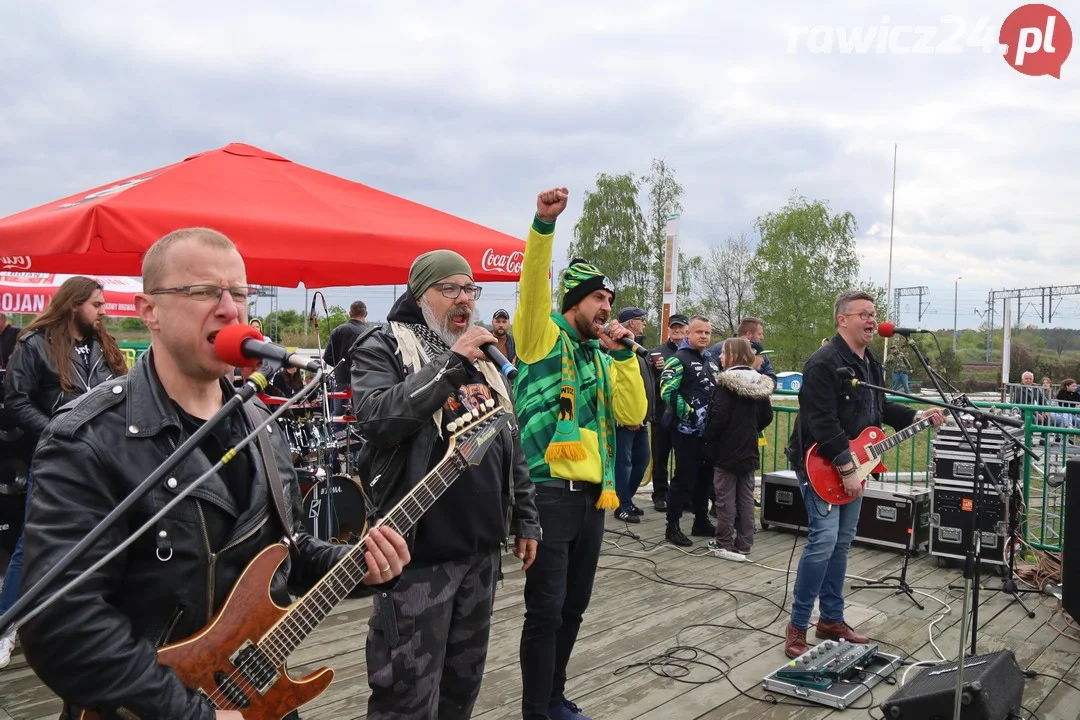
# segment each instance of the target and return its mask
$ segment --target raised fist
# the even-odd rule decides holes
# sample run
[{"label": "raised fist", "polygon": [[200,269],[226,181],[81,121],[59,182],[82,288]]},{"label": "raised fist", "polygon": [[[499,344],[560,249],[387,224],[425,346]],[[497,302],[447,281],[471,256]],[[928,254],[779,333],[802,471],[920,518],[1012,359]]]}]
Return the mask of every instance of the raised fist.
[{"label": "raised fist", "polygon": [[537,197],[537,215],[542,221],[550,223],[555,221],[558,216],[566,208],[568,199],[568,192],[567,188],[555,188],[539,193]]}]

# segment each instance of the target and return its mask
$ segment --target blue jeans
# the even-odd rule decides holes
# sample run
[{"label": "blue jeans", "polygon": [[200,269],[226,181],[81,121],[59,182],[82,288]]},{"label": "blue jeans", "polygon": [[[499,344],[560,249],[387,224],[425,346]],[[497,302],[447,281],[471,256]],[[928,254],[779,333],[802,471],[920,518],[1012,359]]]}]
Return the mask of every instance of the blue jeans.
[{"label": "blue jeans", "polygon": [[[23,532],[20,532],[12,555],[4,576],[3,590],[0,594],[0,615],[7,612],[16,602],[20,596],[21,577],[23,565]],[[32,472],[28,469],[27,473],[26,496],[26,509],[28,512],[32,483]]]},{"label": "blue jeans", "polygon": [[901,389],[906,393],[910,394],[909,374],[906,372],[900,372],[892,371],[892,388],[890,389],[897,390]]},{"label": "blue jeans", "polygon": [[849,550],[856,533],[862,502],[862,496],[847,504],[830,506],[816,495],[808,483],[808,479],[801,470],[797,474],[809,519],[809,533],[807,543],[800,560],[794,587],[791,622],[796,628],[804,629],[808,627],[815,600],[819,602],[821,620],[828,622],[844,621],[844,606],[843,589]]},{"label": "blue jeans", "polygon": [[635,431],[619,426],[616,431],[615,485],[621,508],[628,511],[632,505],[634,496],[639,488],[649,464],[650,454],[650,443],[648,430],[646,425]]}]

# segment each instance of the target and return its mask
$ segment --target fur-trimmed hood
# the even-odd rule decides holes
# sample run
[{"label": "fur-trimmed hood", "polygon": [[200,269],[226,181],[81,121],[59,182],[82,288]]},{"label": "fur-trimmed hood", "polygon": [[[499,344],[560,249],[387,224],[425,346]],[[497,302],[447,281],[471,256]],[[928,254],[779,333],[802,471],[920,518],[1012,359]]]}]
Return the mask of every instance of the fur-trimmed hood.
[{"label": "fur-trimmed hood", "polygon": [[721,386],[738,395],[754,400],[768,399],[775,389],[775,384],[771,378],[751,368],[743,366],[738,366],[717,374],[716,379],[717,385]]}]

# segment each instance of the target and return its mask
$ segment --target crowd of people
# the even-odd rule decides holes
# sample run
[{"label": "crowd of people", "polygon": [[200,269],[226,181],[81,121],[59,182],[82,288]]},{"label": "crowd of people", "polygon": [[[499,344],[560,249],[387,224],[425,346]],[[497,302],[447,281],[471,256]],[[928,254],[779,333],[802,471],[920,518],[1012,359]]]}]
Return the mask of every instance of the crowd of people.
[{"label": "crowd of people", "polygon": [[[646,513],[636,503],[651,466],[651,505],[666,518],[666,541],[681,548],[694,545],[680,525],[684,511],[693,514],[690,536],[706,538],[709,554],[742,563],[753,551],[755,478],[776,384],[761,319],[749,317],[717,344],[708,317],[667,317],[666,340],[647,354],[630,349],[644,342],[648,313],[631,305],[614,312],[617,290],[599,267],[577,257],[562,274],[554,307],[548,277],[557,220],[568,204],[566,188],[541,191],[526,243],[516,312],[497,310],[488,327],[475,321],[481,289],[467,260],[451,249],[428,252],[413,261],[407,285],[381,325],[369,324],[363,302],[350,306],[350,320],[332,332],[324,358],[364,440],[356,467],[373,524],[392,509],[444,458],[456,421],[499,406],[511,419],[478,463],[469,467],[405,534],[374,526],[367,542],[366,574],[355,595],[373,598],[366,647],[369,718],[469,718],[481,689],[504,553],[511,549],[524,571],[524,622],[520,636],[521,716],[526,720],[589,720],[567,691],[568,667],[592,594],[607,518],[633,525]],[[35,439],[23,536],[5,577],[1,610],[7,610],[185,439],[200,429],[235,393],[232,368],[218,359],[212,343],[222,327],[247,321],[248,282],[243,258],[228,237],[208,228],[186,228],[159,239],[146,253],[136,307],[152,338],[151,348],[130,368],[104,326],[102,286],[87,277],[67,281],[44,314],[20,332],[0,324],[7,409]],[[29,667],[64,701],[66,718],[88,709],[108,717],[239,718],[242,712],[217,708],[154,658],[157,648],[189,637],[208,624],[253,556],[283,538],[290,555],[269,592],[281,606],[303,593],[339,561],[349,548],[314,539],[304,528],[293,460],[280,432],[264,432],[122,554],[18,630]],[[821,606],[817,637],[867,642],[843,617],[843,581],[862,491],[847,442],[872,423],[904,427],[920,415],[872,391],[841,384],[837,369],[881,385],[885,370],[868,348],[878,321],[872,296],[852,291],[836,299],[836,333],[806,364],[800,411],[787,449],[809,511],[810,536],[799,565],[785,650],[793,658],[807,650],[806,634],[815,601]],[[270,413],[257,399],[211,430],[189,457],[59,579],[66,582],[89,567],[232,448]],[[803,469],[804,452],[814,442],[837,469],[853,502],[833,507],[816,498]],[[292,396],[304,386],[300,371],[284,370],[272,382],[279,395]],[[486,357],[494,344],[518,369],[512,382]],[[6,665],[15,641],[11,632],[0,639],[0,666]]]}]

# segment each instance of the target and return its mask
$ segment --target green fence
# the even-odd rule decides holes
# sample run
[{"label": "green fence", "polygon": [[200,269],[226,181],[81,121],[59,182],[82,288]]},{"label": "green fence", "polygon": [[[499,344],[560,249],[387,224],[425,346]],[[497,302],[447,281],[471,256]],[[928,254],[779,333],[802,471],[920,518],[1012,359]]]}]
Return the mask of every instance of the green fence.
[{"label": "green fence", "polygon": [[149,342],[123,341],[118,341],[118,345],[123,353],[125,357],[126,362],[129,369],[133,367],[139,356],[149,348]]},{"label": "green fence", "polygon": [[[1039,458],[1038,463],[1025,453],[1022,462],[1022,492],[1025,509],[1023,531],[1027,542],[1036,549],[1061,551],[1064,516],[1064,488],[1060,482],[1066,461],[1071,458],[1080,459],[1080,426],[1080,412],[1080,408],[1012,404],[996,402],[974,402],[978,408],[1007,410],[1024,420],[1023,438],[1025,443],[1034,449]],[[913,486],[930,487],[932,474],[933,450],[931,429],[888,452],[881,460],[888,470],[887,481]],[[784,452],[798,409],[798,392],[779,390],[775,393],[782,398],[774,403],[774,422],[766,431],[766,445],[762,449],[762,474],[790,467]],[[895,402],[918,405],[917,401],[893,396]]]}]

